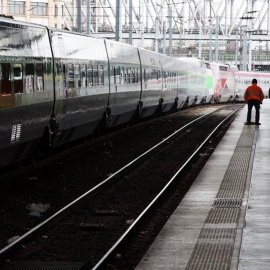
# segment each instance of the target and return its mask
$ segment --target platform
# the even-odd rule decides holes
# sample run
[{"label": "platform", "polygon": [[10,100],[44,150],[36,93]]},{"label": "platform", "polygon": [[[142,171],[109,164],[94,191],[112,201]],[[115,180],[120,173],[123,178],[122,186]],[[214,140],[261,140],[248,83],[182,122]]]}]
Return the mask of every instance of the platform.
[{"label": "platform", "polygon": [[[203,269],[207,270],[214,269],[219,270],[223,269],[238,270],[270,270],[270,120],[270,100],[266,99],[261,107],[261,126],[245,125],[247,110],[247,105],[240,111],[226,134],[212,155],[181,203],[164,227],[135,270],[161,270]],[[252,119],[254,123],[255,108],[253,108]]]}]

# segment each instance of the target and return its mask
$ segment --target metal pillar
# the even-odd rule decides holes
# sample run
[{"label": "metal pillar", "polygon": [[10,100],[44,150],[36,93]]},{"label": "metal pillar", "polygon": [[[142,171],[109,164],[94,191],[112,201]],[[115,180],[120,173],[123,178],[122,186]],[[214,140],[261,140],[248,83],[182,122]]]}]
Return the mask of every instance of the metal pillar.
[{"label": "metal pillar", "polygon": [[249,34],[249,42],[248,51],[249,49],[248,56],[248,71],[251,71],[252,67],[252,38],[250,32]]},{"label": "metal pillar", "polygon": [[233,22],[233,10],[234,0],[231,0],[231,5],[230,18],[230,28],[232,28]]},{"label": "metal pillar", "polygon": [[141,0],[139,0],[139,23],[140,27],[141,39],[141,47],[144,48],[144,19],[143,21],[144,13],[143,6],[141,4]]},{"label": "metal pillar", "polygon": [[218,60],[219,56],[218,58],[219,54],[218,56],[218,50],[219,42],[218,44],[219,29],[219,18],[220,17],[216,16],[216,35],[215,50],[215,62],[218,62],[219,58]]},{"label": "metal pillar", "polygon": [[159,27],[158,22],[159,24],[158,18],[156,18],[156,22],[155,33],[155,52],[158,52],[158,42],[159,42],[158,38],[159,34],[158,27]]},{"label": "metal pillar", "polygon": [[168,7],[168,11],[169,15],[168,13],[169,27],[169,56],[173,55],[172,54],[172,7],[170,4]]},{"label": "metal pillar", "polygon": [[158,11],[158,7],[156,3],[156,12],[155,27],[155,52],[156,52],[160,51],[158,49],[158,45],[159,39],[158,41],[159,33],[159,24]]},{"label": "metal pillar", "polygon": [[201,27],[199,30],[199,47],[198,58],[201,59],[202,46],[201,45]]},{"label": "metal pillar", "polygon": [[73,28],[76,28],[76,0],[74,0],[72,1],[73,5],[72,10],[73,23],[72,27],[73,25]]},{"label": "metal pillar", "polygon": [[235,51],[235,64],[237,67],[238,63],[238,33],[236,30],[236,36]]},{"label": "metal pillar", "polygon": [[120,0],[116,0],[116,25],[115,40],[121,42],[122,40],[122,15],[121,17],[122,11],[122,1]]},{"label": "metal pillar", "polygon": [[229,34],[228,33],[228,27],[227,29],[228,25],[228,0],[225,0],[225,35]]},{"label": "metal pillar", "polygon": [[242,52],[242,66],[241,70],[243,71],[247,71],[247,54],[248,56],[247,51],[247,36],[246,29],[244,29],[243,41]]},{"label": "metal pillar", "polygon": [[129,44],[132,45],[132,36],[133,32],[132,25],[132,8],[133,8],[132,4],[132,0],[129,0]]},{"label": "metal pillar", "polygon": [[77,0],[77,32],[81,33],[82,31],[82,0]]},{"label": "metal pillar", "polygon": [[270,0],[268,0],[268,11],[267,26],[267,34],[270,35]]},{"label": "metal pillar", "polygon": [[252,0],[249,1],[250,5],[251,11],[250,9],[251,14],[251,18],[249,22],[249,32],[248,30],[249,34],[248,36],[249,38],[248,55],[248,71],[251,71],[252,63],[252,39],[253,23],[253,19],[254,5],[254,1]]},{"label": "metal pillar", "polygon": [[97,15],[98,9],[97,10],[98,4],[98,0],[95,0],[95,7],[97,8],[94,8],[95,23],[95,33],[99,32],[98,31],[98,13]]},{"label": "metal pillar", "polygon": [[164,21],[163,24],[163,54],[166,54],[166,21]]},{"label": "metal pillar", "polygon": [[87,35],[90,35],[91,33],[91,1],[89,0],[87,0]]},{"label": "metal pillar", "polygon": [[211,0],[209,0],[209,10],[210,16],[209,20],[210,24],[209,27],[210,25],[210,31],[209,46],[209,61],[212,61],[212,23],[211,25],[212,17],[212,13]]},{"label": "metal pillar", "polygon": [[212,61],[212,27],[210,27],[210,31],[209,46],[209,61]]}]

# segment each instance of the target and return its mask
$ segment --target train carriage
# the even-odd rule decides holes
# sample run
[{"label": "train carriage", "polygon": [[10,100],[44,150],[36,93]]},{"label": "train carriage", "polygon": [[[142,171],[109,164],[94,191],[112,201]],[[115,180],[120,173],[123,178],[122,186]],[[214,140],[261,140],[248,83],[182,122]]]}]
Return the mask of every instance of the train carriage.
[{"label": "train carriage", "polygon": [[138,48],[141,66],[141,71],[142,77],[141,75],[142,93],[141,98],[143,105],[140,115],[141,118],[153,115],[157,110],[162,111],[163,95],[163,86],[162,71],[161,58],[160,54],[144,49]]},{"label": "train carriage", "polygon": [[44,27],[1,18],[0,31],[0,111],[1,115],[0,126],[0,167],[20,160],[33,154],[33,152],[50,123],[53,112],[53,105],[54,93],[52,75],[52,71],[53,65],[49,39],[47,29]]},{"label": "train carriage", "polygon": [[[210,102],[214,94],[213,83],[213,75],[212,71],[206,63],[198,59],[187,57],[189,58],[178,58],[179,63],[185,63],[185,71],[187,78],[187,87],[186,85],[187,93],[187,99],[188,97],[187,105],[196,105],[202,103]],[[183,64],[178,65],[182,66]]]},{"label": "train carriage", "polygon": [[108,127],[116,126],[131,121],[135,113],[139,114],[142,106],[141,97],[141,80],[140,61],[137,48],[130,45],[113,41],[105,40],[108,57],[108,61],[110,69],[110,94],[109,101],[110,111]]},{"label": "train carriage", "polygon": [[205,67],[206,65],[206,70],[204,82],[205,89],[204,92],[204,99],[205,103],[209,103],[213,101],[214,97],[214,83],[213,74],[209,63],[205,63],[204,61]]},{"label": "train carriage", "polygon": [[206,68],[205,64],[201,61],[197,59],[194,59],[188,63],[189,83],[189,105],[197,105],[205,102],[206,98],[205,97],[205,82]]},{"label": "train carriage", "polygon": [[238,70],[239,69],[235,66],[228,65],[217,63],[209,62],[205,62],[208,68],[212,70],[212,74],[214,86],[214,95],[213,95],[215,102],[231,102],[235,101],[238,97],[236,96],[235,89],[235,74]]},{"label": "train carriage", "polygon": [[56,121],[59,125],[57,135],[54,140],[55,145],[61,144],[92,134],[97,128],[99,124],[104,118],[104,113],[108,110],[109,94],[108,63],[104,40],[100,39],[96,39],[86,36],[63,31],[50,29],[55,66],[55,117]]},{"label": "train carriage", "polygon": [[186,64],[181,62],[177,58],[172,59],[171,57],[165,55],[161,55],[161,60],[163,79],[163,90],[162,97],[164,101],[162,105],[162,111],[167,112],[173,109],[176,109],[182,106],[186,102],[187,98],[187,92],[185,86],[183,90],[183,84],[180,83],[185,81],[184,78],[186,71]]},{"label": "train carriage", "polygon": [[238,68],[235,66],[223,65],[219,64],[220,75],[221,81],[221,92],[219,97],[219,101],[222,102],[228,102],[233,101],[237,98],[235,92],[235,77],[234,73],[238,71]]}]

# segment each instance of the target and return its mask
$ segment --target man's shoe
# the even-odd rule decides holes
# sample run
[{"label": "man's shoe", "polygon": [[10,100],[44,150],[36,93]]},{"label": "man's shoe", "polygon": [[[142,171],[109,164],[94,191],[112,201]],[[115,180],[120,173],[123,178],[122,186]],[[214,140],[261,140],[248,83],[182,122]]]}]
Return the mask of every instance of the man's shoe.
[{"label": "man's shoe", "polygon": [[255,123],[255,125],[261,125],[261,123]]},{"label": "man's shoe", "polygon": [[251,125],[251,122],[246,122],[245,125]]}]

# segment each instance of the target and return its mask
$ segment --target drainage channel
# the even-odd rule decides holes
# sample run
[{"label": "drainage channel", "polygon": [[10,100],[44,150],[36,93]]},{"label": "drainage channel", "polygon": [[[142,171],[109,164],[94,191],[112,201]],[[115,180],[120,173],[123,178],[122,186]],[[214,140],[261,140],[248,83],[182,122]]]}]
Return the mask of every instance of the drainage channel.
[{"label": "drainage channel", "polygon": [[243,204],[246,188],[250,181],[249,173],[250,167],[250,162],[254,154],[254,139],[256,136],[256,127],[252,130],[245,126],[240,137],[234,152],[215,199],[206,219],[193,252],[186,267],[186,270],[193,270],[198,269],[203,270],[226,269],[230,269],[233,255],[236,251],[236,238],[238,238],[240,217],[246,207]]}]

